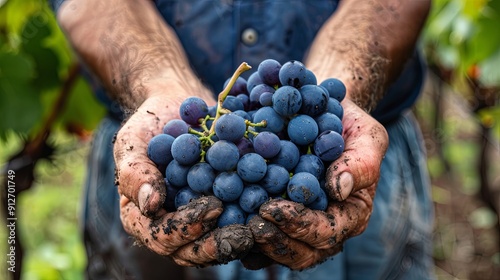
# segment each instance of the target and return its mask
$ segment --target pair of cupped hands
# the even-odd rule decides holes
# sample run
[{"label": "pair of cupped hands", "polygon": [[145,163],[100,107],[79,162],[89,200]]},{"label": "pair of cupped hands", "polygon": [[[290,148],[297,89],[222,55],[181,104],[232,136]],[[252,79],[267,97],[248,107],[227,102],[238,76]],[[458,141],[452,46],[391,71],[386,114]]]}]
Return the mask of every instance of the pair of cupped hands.
[{"label": "pair of cupped hands", "polygon": [[[180,96],[189,96],[181,86],[169,88],[168,92],[176,92],[175,96],[159,94],[149,96],[127,120],[117,134],[114,146],[117,182],[120,195],[120,212],[124,229],[140,243],[161,256],[170,256],[178,265],[201,267],[228,262],[239,258],[248,269],[258,269],[277,263],[295,270],[305,269],[319,263],[341,251],[346,240],[363,232],[367,226],[371,213],[382,160],[388,145],[388,137],[384,127],[363,110],[347,98],[342,103],[344,110],[343,120],[345,147],[344,153],[328,167],[326,175],[326,188],[330,201],[326,211],[312,210],[298,203],[281,199],[271,199],[260,207],[258,215],[254,216],[247,225],[231,225],[217,229],[217,218],[223,211],[222,202],[212,196],[202,197],[171,213],[161,208],[166,197],[165,183],[161,172],[146,154],[148,142],[154,135],[161,133],[164,125],[171,119],[179,117]],[[215,100],[204,100],[210,105],[215,104]]]}]

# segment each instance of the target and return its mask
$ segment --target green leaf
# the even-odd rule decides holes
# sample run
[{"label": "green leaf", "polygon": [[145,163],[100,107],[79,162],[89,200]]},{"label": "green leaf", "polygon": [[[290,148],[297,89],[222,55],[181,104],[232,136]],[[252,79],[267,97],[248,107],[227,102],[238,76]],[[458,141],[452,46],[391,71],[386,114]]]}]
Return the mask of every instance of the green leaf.
[{"label": "green leaf", "polygon": [[52,33],[50,21],[50,16],[41,11],[40,12],[34,13],[26,22],[21,33],[21,49],[27,54],[31,55],[35,63],[36,77],[34,82],[36,87],[43,89],[55,87],[60,84],[59,69],[60,64],[58,55],[52,49],[45,47],[47,39],[51,36]]},{"label": "green leaf", "polygon": [[11,52],[0,52],[0,79],[13,80],[20,82],[26,82],[34,77],[34,66],[32,62],[27,58],[23,55],[19,54],[15,54]]}]

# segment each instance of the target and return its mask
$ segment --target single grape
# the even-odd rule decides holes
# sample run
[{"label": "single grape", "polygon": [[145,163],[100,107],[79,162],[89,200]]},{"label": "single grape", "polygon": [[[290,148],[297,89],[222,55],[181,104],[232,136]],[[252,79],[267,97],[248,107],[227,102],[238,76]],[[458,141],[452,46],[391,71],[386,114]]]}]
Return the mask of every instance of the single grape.
[{"label": "single grape", "polygon": [[217,137],[221,140],[225,140],[229,141],[234,142],[242,138],[246,131],[246,125],[244,119],[238,115],[231,113],[225,114],[220,117],[215,124],[215,130]]},{"label": "single grape", "polygon": [[314,146],[314,153],[324,161],[330,162],[335,160],[340,157],[344,150],[344,141],[342,137],[339,133],[332,131],[326,131],[321,133],[315,141]]},{"label": "single grape", "polygon": [[344,112],[343,108],[339,101],[337,99],[330,97],[328,103],[327,112],[331,113],[335,115],[340,119],[342,120]]},{"label": "single grape", "polygon": [[259,102],[261,106],[272,106],[272,101],[273,93],[269,92],[265,92],[261,94],[259,98]]},{"label": "single grape", "polygon": [[261,205],[266,201],[267,201],[269,197],[267,192],[261,186],[253,184],[255,185],[249,185],[244,187],[243,191],[239,199],[239,205],[244,211],[248,213],[252,213],[256,212]]},{"label": "single grape", "polygon": [[235,143],[238,149],[240,157],[241,157],[246,154],[254,152],[253,143],[247,138],[244,137],[242,138],[236,142]]},{"label": "single grape", "polygon": [[216,175],[216,174],[212,167],[208,163],[204,162],[199,162],[192,166],[189,170],[187,176],[187,182],[190,188],[199,193],[205,194],[209,194],[212,192],[212,188]]},{"label": "single grape", "polygon": [[237,147],[234,143],[225,140],[221,140],[214,143],[207,151],[205,157],[206,161],[217,171],[229,171],[234,170],[238,162],[239,158],[239,151]]},{"label": "single grape", "polygon": [[279,73],[281,66],[281,64],[277,61],[273,59],[266,59],[261,62],[258,67],[257,71],[260,77],[262,82],[270,86],[274,87],[276,86],[280,86]]},{"label": "single grape", "polygon": [[307,69],[306,70],[306,78],[304,82],[304,85],[317,85],[317,79],[315,75],[311,70]]},{"label": "single grape", "polygon": [[294,170],[294,173],[298,173],[303,172],[311,173],[313,175],[319,180],[323,178],[325,173],[325,167],[323,162],[318,156],[311,154],[303,154],[305,155],[301,155],[298,163]]},{"label": "single grape", "polygon": [[320,193],[321,188],[318,180],[315,176],[309,173],[305,172],[301,172],[293,175],[288,184],[287,189],[287,194],[289,198],[293,201],[306,205],[315,201],[318,197]]},{"label": "single grape", "polygon": [[238,98],[236,96],[232,96],[230,95],[226,97],[222,104],[222,107],[232,112],[239,110],[244,110],[244,105],[242,101]]},{"label": "single grape", "polygon": [[258,85],[263,83],[263,82],[260,77],[258,73],[259,72],[253,72],[249,77],[247,80],[247,92],[250,93],[254,87]]},{"label": "single grape", "polygon": [[179,190],[176,195],[174,200],[175,208],[177,209],[182,206],[187,205],[191,200],[196,199],[202,196],[201,194],[194,191],[190,188],[188,187],[184,187]]},{"label": "single grape", "polygon": [[267,171],[265,177],[258,183],[270,194],[279,194],[283,193],[286,189],[290,178],[289,172],[283,166],[276,164],[269,164],[267,167]]},{"label": "single grape", "polygon": [[216,177],[213,184],[213,192],[215,196],[221,200],[226,202],[233,201],[239,198],[242,192],[244,187],[243,182],[236,172],[220,172]]},{"label": "single grape", "polygon": [[262,107],[256,111],[253,117],[253,123],[259,123],[264,120],[267,122],[265,127],[256,127],[256,131],[260,132],[263,131],[270,131],[276,133],[278,133],[283,130],[285,126],[285,122],[283,118],[271,107]]},{"label": "single grape", "polygon": [[274,157],[278,154],[281,148],[280,143],[280,138],[275,134],[271,132],[267,131],[263,131],[253,138],[253,147],[256,153],[267,159]]},{"label": "single grape", "polygon": [[314,85],[305,85],[299,89],[302,99],[302,105],[299,111],[299,113],[308,115],[312,117],[315,117],[327,111],[328,105],[328,99],[329,99],[328,95],[321,87]]},{"label": "single grape", "polygon": [[292,142],[287,140],[280,140],[280,147],[281,145],[280,151],[276,156],[271,159],[272,163],[280,165],[287,169],[289,171],[293,170],[293,169],[297,164],[299,160],[300,154],[298,147]]},{"label": "single grape", "polygon": [[189,97],[182,102],[180,106],[180,115],[182,120],[189,124],[194,125],[199,125],[199,118],[204,118],[208,113],[208,107],[205,101],[198,97]]},{"label": "single grape", "polygon": [[172,144],[175,139],[173,136],[166,134],[160,134],[155,136],[149,141],[147,149],[147,154],[149,158],[157,165],[165,166],[172,161],[173,157],[171,152]]},{"label": "single grape", "polygon": [[181,164],[186,165],[191,165],[198,161],[200,157],[201,149],[201,143],[198,137],[192,134],[183,134],[174,139],[172,146],[172,157],[176,160]]},{"label": "single grape", "polygon": [[315,120],[317,124],[319,129],[319,133],[321,133],[328,130],[334,131],[342,135],[343,127],[341,120],[334,114],[327,112],[315,118]]},{"label": "single grape", "polygon": [[187,179],[187,175],[191,166],[181,165],[178,161],[174,160],[172,160],[167,166],[166,168],[165,175],[166,180],[173,186],[177,188],[179,188],[184,187],[188,185]]},{"label": "single grape", "polygon": [[245,224],[246,220],[246,214],[237,203],[224,203],[224,209],[223,211],[218,218],[217,223],[217,227],[221,228],[228,225],[237,224]]},{"label": "single grape", "polygon": [[274,88],[268,85],[264,84],[257,84],[252,90],[249,95],[250,108],[259,108],[261,107],[260,102],[260,96],[264,93],[266,92],[273,93],[275,92]]},{"label": "single grape", "polygon": [[283,64],[279,72],[279,80],[282,85],[287,85],[299,88],[305,84],[307,74],[305,65],[299,61],[292,60]]},{"label": "single grape", "polygon": [[246,120],[252,121],[252,119],[250,115],[246,111],[242,110],[237,110],[231,113],[239,116]]},{"label": "single grape", "polygon": [[180,119],[173,119],[169,121],[168,121],[166,125],[164,126],[163,131],[164,134],[168,134],[175,138],[182,134],[188,133],[188,124],[184,121]]},{"label": "single grape", "polygon": [[265,175],[267,170],[267,165],[265,159],[260,155],[256,153],[249,153],[240,158],[237,165],[237,173],[244,181],[253,183],[257,182],[262,179]]},{"label": "single grape", "polygon": [[328,205],[328,198],[324,190],[320,188],[318,197],[311,203],[306,206],[309,208],[315,210],[319,210],[324,211],[327,209]]},{"label": "single grape", "polygon": [[320,85],[324,86],[327,90],[329,94],[329,98],[330,97],[337,99],[340,103],[345,97],[346,93],[346,88],[343,82],[335,78],[329,78],[320,83]]},{"label": "single grape", "polygon": [[318,126],[315,120],[311,117],[307,115],[297,115],[288,123],[287,132],[289,137],[292,142],[298,145],[306,145],[311,143],[315,140],[318,135]]},{"label": "single grape", "polygon": [[274,110],[280,115],[284,117],[290,117],[297,113],[300,109],[302,105],[302,97],[299,91],[295,88],[291,86],[282,86],[276,90],[272,97],[272,105]]}]

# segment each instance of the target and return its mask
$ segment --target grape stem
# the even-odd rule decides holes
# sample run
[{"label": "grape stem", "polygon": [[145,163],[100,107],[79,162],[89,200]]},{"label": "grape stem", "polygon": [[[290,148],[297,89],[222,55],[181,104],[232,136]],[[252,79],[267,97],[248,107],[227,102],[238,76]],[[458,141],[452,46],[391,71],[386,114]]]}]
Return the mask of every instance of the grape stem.
[{"label": "grape stem", "polygon": [[224,114],[227,110],[222,109],[222,105],[224,101],[228,95],[231,89],[235,83],[238,77],[244,72],[251,69],[252,68],[248,63],[244,62],[240,64],[240,65],[233,74],[231,78],[226,86],[223,90],[223,91],[219,93],[218,98],[216,113],[216,115],[209,132],[209,135],[212,135],[214,132],[216,123],[222,114]]}]

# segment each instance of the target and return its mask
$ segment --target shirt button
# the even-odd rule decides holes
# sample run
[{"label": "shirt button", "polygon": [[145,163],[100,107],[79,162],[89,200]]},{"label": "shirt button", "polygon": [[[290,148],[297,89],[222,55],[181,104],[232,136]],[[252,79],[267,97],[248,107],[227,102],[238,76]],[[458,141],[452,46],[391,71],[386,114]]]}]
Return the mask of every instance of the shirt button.
[{"label": "shirt button", "polygon": [[258,34],[256,30],[252,28],[247,28],[242,32],[241,39],[244,44],[249,45],[253,45],[257,42],[258,38]]}]

